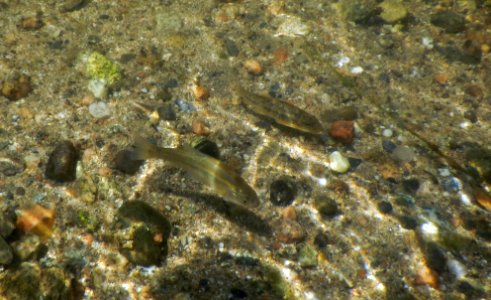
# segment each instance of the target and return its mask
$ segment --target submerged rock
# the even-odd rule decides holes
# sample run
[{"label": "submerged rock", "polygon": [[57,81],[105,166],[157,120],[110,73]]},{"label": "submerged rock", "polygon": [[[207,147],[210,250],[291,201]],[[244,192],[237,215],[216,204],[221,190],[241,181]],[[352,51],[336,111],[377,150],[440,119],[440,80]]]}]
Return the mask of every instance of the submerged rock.
[{"label": "submerged rock", "polygon": [[74,181],[76,178],[76,168],[77,162],[79,158],[78,151],[75,147],[72,142],[68,141],[61,141],[54,149],[49,156],[48,162],[46,166],[45,174],[46,178],[59,182],[65,182]]},{"label": "submerged rock", "polygon": [[124,203],[119,209],[117,213],[119,224],[122,226],[117,235],[120,245],[120,252],[130,261],[135,264],[145,266],[157,265],[167,253],[167,241],[170,235],[171,225],[161,213],[149,205],[142,201],[130,201]]},{"label": "submerged rock", "polygon": [[279,179],[272,182],[270,186],[270,200],[274,205],[281,206],[287,206],[291,204],[295,198],[297,192],[296,187],[293,181],[289,179],[283,178],[285,179]]}]

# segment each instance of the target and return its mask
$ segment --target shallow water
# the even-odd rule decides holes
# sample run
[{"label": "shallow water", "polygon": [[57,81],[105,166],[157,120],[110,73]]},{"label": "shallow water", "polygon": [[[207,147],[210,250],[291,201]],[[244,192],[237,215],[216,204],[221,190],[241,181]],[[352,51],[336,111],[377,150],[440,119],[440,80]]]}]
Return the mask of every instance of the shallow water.
[{"label": "shallow water", "polygon": [[[9,246],[0,246],[0,253],[14,249],[14,260],[0,266],[0,295],[13,299],[59,295],[63,299],[390,299],[484,299],[491,295],[490,213],[472,197],[477,187],[486,188],[487,171],[491,172],[489,143],[491,111],[489,59],[491,12],[489,1],[382,1],[348,1],[106,1],[71,1],[0,1],[0,79],[3,95],[0,99],[0,210],[3,223],[15,224],[30,205],[37,204],[55,211],[54,231],[48,238],[31,238],[35,233],[18,230],[1,236]],[[148,161],[132,176],[114,168],[115,153],[130,146],[135,132],[161,146],[170,147],[193,143],[196,119],[205,125],[207,138],[217,143],[221,159],[253,186],[262,203],[255,209],[230,204],[180,170],[160,161]],[[246,90],[286,101],[317,117],[327,132],[319,138],[279,126],[241,105],[232,87],[239,84]],[[62,140],[70,140],[80,151],[75,181],[59,183],[44,176],[50,152]],[[129,237],[140,223],[149,225],[155,243],[168,245],[148,266],[131,260],[149,249],[126,252],[140,242]],[[140,200],[161,213],[172,226],[170,232],[155,234],[148,215],[120,220],[122,203]],[[354,142],[342,144],[327,135],[333,121],[354,119]],[[277,180],[284,180],[294,187],[294,202],[270,202],[270,185]],[[104,71],[114,75],[105,85],[93,79],[102,74],[87,67],[96,52],[108,59]],[[350,158],[351,169],[342,175],[331,170],[329,156],[335,150]],[[5,81],[18,86],[20,73],[30,77],[30,90],[18,98],[6,88]],[[454,159],[460,170],[416,136],[414,132],[436,145],[445,155]],[[175,113],[176,118],[159,119],[155,111],[162,106]],[[19,244],[38,249],[21,257]],[[197,86],[207,89],[209,98],[196,96]]]}]

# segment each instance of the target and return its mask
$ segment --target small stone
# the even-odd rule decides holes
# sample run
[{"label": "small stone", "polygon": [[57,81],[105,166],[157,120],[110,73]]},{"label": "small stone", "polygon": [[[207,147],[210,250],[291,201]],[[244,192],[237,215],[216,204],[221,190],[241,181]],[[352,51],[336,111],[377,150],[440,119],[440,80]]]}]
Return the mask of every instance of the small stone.
[{"label": "small stone", "polygon": [[443,72],[439,72],[434,74],[434,78],[436,82],[442,85],[445,85],[448,81],[448,74]]},{"label": "small stone", "polygon": [[134,264],[145,266],[157,265],[167,254],[167,243],[171,230],[171,226],[167,219],[156,209],[142,201],[127,201],[117,211],[118,223],[122,225],[122,230],[118,231],[117,237],[120,243],[120,252]]},{"label": "small stone", "polygon": [[8,177],[14,176],[21,173],[25,170],[26,166],[25,162],[16,157],[0,157],[0,174],[1,174]]},{"label": "small stone", "polygon": [[170,121],[175,121],[177,118],[177,116],[172,106],[173,105],[168,104],[166,105],[160,106],[157,110],[159,117],[161,120]]},{"label": "small stone", "polygon": [[86,3],[86,0],[63,0],[60,9],[61,12],[70,12],[78,10],[84,7]]},{"label": "small stone", "polygon": [[209,129],[202,120],[197,119],[193,119],[192,124],[192,132],[198,135],[205,136],[210,134],[210,130]]},{"label": "small stone", "polygon": [[0,265],[7,265],[11,263],[13,259],[13,254],[12,250],[7,242],[1,237],[0,238]]},{"label": "small stone", "polygon": [[317,259],[317,252],[315,248],[308,244],[305,244],[300,250],[298,254],[298,260],[300,264],[301,267],[305,268],[309,268],[316,267],[318,262]]},{"label": "small stone", "polygon": [[461,14],[449,11],[443,11],[432,15],[430,21],[432,25],[439,27],[443,29],[448,33],[457,33],[461,32],[465,30],[466,22],[465,17]]},{"label": "small stone", "polygon": [[21,19],[20,26],[25,30],[36,30],[41,28],[44,24],[42,21],[41,16],[42,15],[37,15],[35,16],[25,17]]},{"label": "small stone", "polygon": [[233,40],[227,38],[227,39],[224,40],[224,45],[229,56],[234,57],[238,55],[240,51],[239,50],[238,46],[236,44]]},{"label": "small stone", "polygon": [[333,122],[330,127],[329,132],[330,136],[344,144],[350,144],[353,142],[354,134],[354,122],[352,121],[340,120]]},{"label": "small stone", "polygon": [[328,236],[325,234],[321,232],[318,232],[314,239],[314,245],[321,249],[326,247],[330,242]]},{"label": "small stone", "polygon": [[208,99],[210,95],[209,90],[205,87],[201,85],[197,84],[195,84],[192,89],[192,91],[195,97],[195,99],[200,101],[204,101]]},{"label": "small stone", "polygon": [[16,222],[16,228],[23,233],[27,233],[31,232],[44,237],[48,237],[51,235],[55,219],[55,211],[52,209],[44,207],[38,204],[36,204],[31,207],[24,208],[18,212],[18,216]]},{"label": "small stone", "polygon": [[384,214],[388,214],[392,212],[393,208],[390,202],[386,201],[380,201],[377,206],[379,211]]},{"label": "small stone", "polygon": [[218,147],[217,144],[210,140],[204,137],[198,137],[192,140],[191,146],[202,153],[203,153],[217,159],[221,158],[220,157],[220,152]]},{"label": "small stone", "polygon": [[401,226],[405,229],[412,230],[416,229],[417,225],[418,225],[417,221],[413,218],[409,216],[405,215],[402,215],[398,217],[398,221],[399,220]]},{"label": "small stone", "polygon": [[412,179],[403,180],[402,183],[404,190],[408,193],[414,195],[418,190],[420,186],[419,180],[418,180],[415,178],[410,178]]},{"label": "small stone", "polygon": [[14,79],[3,81],[1,88],[1,94],[10,100],[15,101],[25,97],[29,94],[31,90],[30,77],[26,75],[22,74],[22,75],[12,78]]},{"label": "small stone", "polygon": [[329,165],[330,169],[336,172],[341,173],[345,173],[350,169],[350,165],[349,160],[338,151],[333,151],[329,156]]},{"label": "small stone", "polygon": [[281,206],[287,206],[291,204],[294,200],[296,196],[297,191],[295,185],[293,181],[285,178],[286,179],[279,179],[272,182],[270,186],[270,200],[274,205]]},{"label": "small stone", "polygon": [[88,90],[91,91],[95,98],[106,99],[108,96],[109,91],[108,88],[107,83],[105,80],[99,79],[93,79],[89,81],[88,86]]},{"label": "small stone", "polygon": [[107,104],[103,102],[99,101],[100,102],[95,102],[90,104],[89,107],[89,112],[94,118],[98,119],[102,119],[107,118],[111,116],[111,111]]},{"label": "small stone", "polygon": [[393,130],[389,128],[387,128],[382,131],[382,135],[387,138],[391,137],[393,134]]},{"label": "small stone", "polygon": [[402,164],[408,163],[408,162],[412,161],[415,157],[415,153],[410,147],[404,146],[397,146],[397,147],[392,153],[392,158]]},{"label": "small stone", "polygon": [[278,226],[276,233],[277,241],[285,243],[296,243],[305,239],[306,233],[302,226],[296,221],[292,220],[283,220]]},{"label": "small stone", "polygon": [[192,103],[186,101],[181,99],[177,99],[175,103],[176,103],[177,107],[183,112],[196,112],[196,109]]},{"label": "small stone", "polygon": [[391,153],[397,148],[397,145],[392,142],[388,140],[383,140],[382,143],[382,147],[386,152]]},{"label": "small stone", "polygon": [[321,197],[317,199],[316,198],[315,205],[319,213],[323,218],[330,219],[335,217],[341,213],[335,200],[332,199],[327,197]]},{"label": "small stone", "polygon": [[382,10],[382,12],[380,16],[385,22],[390,23],[395,23],[404,19],[408,16],[408,11],[404,4],[399,1],[395,0],[386,0],[379,4],[379,6]]},{"label": "small stone", "polygon": [[132,157],[134,157],[134,151],[130,149],[123,149],[117,153],[113,161],[113,164],[114,168],[120,171],[125,174],[132,175],[136,174],[141,166],[144,162],[145,161],[140,160],[136,160]]},{"label": "small stone", "polygon": [[65,182],[74,181],[76,178],[76,170],[77,162],[79,159],[79,153],[71,141],[61,141],[54,149],[49,156],[48,162],[46,166],[45,174],[46,178],[59,182]]},{"label": "small stone", "polygon": [[258,75],[262,74],[263,70],[262,66],[261,65],[258,60],[253,59],[249,59],[244,62],[244,67],[248,73],[252,74],[253,75]]}]

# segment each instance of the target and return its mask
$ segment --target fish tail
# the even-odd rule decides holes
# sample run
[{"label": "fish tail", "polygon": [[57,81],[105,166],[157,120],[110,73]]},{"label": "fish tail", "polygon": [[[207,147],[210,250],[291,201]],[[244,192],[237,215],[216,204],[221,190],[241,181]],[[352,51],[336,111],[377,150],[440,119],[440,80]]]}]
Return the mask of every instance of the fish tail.
[{"label": "fish tail", "polygon": [[157,152],[154,145],[150,144],[147,140],[141,137],[142,136],[135,135],[133,139],[134,141],[135,149],[133,153],[133,159],[138,160],[145,160],[147,159],[156,157]]}]

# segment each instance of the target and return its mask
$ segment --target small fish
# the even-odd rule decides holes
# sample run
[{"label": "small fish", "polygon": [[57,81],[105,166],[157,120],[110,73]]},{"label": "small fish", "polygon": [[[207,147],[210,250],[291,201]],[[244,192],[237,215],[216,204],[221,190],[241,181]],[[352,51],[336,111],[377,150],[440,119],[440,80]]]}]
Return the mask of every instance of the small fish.
[{"label": "small fish", "polygon": [[198,151],[190,147],[170,148],[163,148],[151,144],[144,139],[138,136],[134,138],[136,148],[134,158],[138,160],[157,159],[162,159],[174,166],[185,170],[196,180],[208,186],[214,191],[225,199],[244,206],[254,207],[259,204],[259,200],[255,192],[240,175],[227,168],[222,162]]},{"label": "small fish", "polygon": [[237,85],[236,90],[242,103],[243,103],[251,110],[259,115],[273,119],[278,124],[303,132],[316,135],[322,134],[323,130],[322,126],[316,117],[297,107],[287,102],[270,97],[258,95],[247,91]]}]

